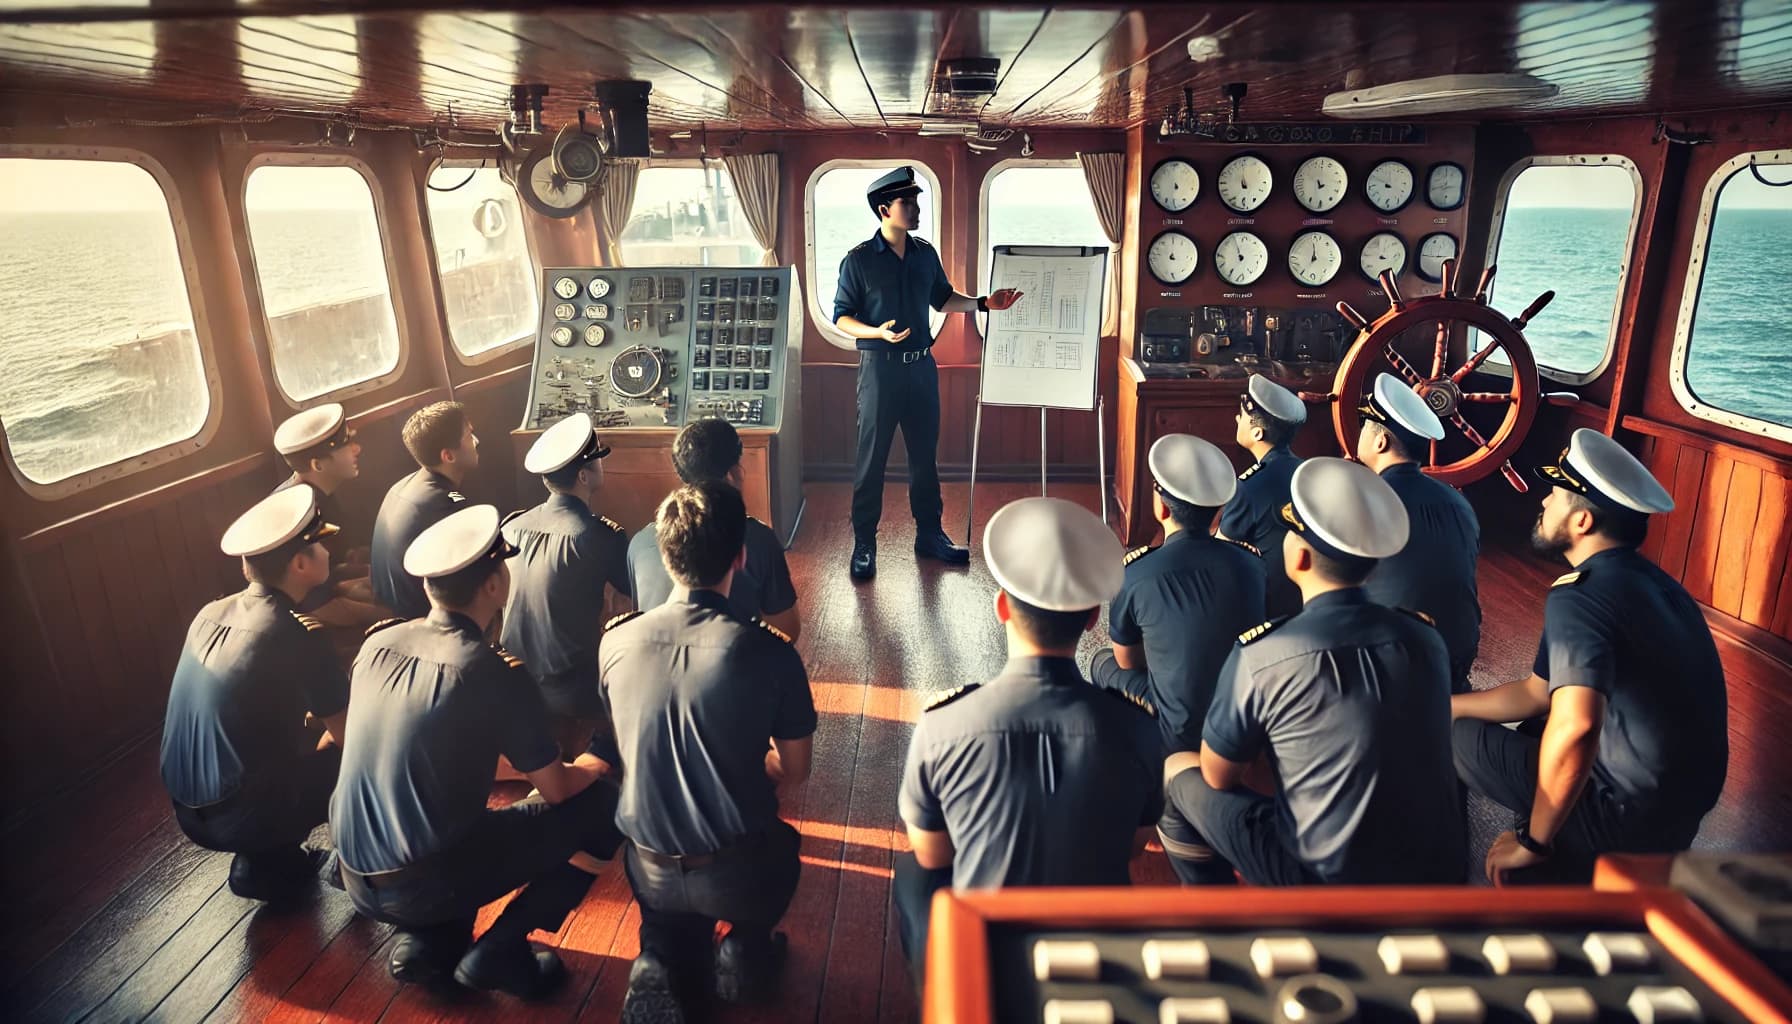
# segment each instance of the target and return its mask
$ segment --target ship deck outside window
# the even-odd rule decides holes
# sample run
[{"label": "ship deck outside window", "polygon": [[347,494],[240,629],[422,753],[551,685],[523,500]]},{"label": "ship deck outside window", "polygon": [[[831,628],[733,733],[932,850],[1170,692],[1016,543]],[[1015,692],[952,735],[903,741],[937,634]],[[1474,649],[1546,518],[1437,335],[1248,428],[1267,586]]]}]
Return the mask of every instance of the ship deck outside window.
[{"label": "ship deck outside window", "polygon": [[620,238],[623,264],[633,266],[699,265],[704,266],[756,266],[761,251],[740,208],[730,175],[720,161],[670,163],[658,161],[643,167],[638,176],[631,216]]},{"label": "ship deck outside window", "polygon": [[440,164],[431,172],[426,193],[430,231],[449,336],[457,355],[469,362],[532,339],[535,331],[539,272],[532,256],[523,213],[514,188],[503,181],[495,165],[452,161]]}]

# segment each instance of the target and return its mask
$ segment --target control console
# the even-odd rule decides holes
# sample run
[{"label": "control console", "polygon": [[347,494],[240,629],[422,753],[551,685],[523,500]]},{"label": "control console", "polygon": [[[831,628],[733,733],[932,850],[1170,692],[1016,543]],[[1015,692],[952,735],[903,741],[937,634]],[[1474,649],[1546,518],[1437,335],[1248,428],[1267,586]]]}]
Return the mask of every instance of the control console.
[{"label": "control console", "polygon": [[1284,309],[1256,306],[1205,305],[1192,308],[1159,308],[1146,310],[1134,354],[1149,376],[1229,377],[1267,371],[1271,363],[1312,368],[1328,374],[1333,371],[1357,333],[1335,312],[1314,308]]}]

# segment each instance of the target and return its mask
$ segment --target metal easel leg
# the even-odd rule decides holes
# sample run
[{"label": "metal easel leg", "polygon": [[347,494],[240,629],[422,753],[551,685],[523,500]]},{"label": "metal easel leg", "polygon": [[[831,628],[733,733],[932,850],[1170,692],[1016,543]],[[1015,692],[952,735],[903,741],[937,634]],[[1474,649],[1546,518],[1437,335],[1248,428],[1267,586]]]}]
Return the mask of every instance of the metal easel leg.
[{"label": "metal easel leg", "polygon": [[1098,441],[1098,492],[1100,496],[1101,517],[1104,524],[1108,523],[1108,493],[1106,489],[1105,458],[1105,430],[1104,399],[1098,396],[1097,415]]},{"label": "metal easel leg", "polygon": [[1041,481],[1041,497],[1047,496],[1047,446],[1046,431],[1047,427],[1046,408],[1042,406],[1040,410],[1040,459]]},{"label": "metal easel leg", "polygon": [[973,434],[973,446],[971,456],[969,492],[967,499],[967,524],[965,536],[966,548],[973,547],[973,534],[975,485],[980,443],[981,417],[983,409],[980,393],[976,398],[976,407]]}]

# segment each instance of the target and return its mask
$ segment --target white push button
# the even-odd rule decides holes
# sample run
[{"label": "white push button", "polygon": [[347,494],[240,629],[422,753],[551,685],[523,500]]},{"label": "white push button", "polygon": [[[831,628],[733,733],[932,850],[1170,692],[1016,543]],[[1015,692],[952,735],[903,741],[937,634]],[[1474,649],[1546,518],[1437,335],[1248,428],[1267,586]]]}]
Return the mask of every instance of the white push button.
[{"label": "white push button", "polygon": [[1677,986],[1643,986],[1634,990],[1627,1003],[1628,1008],[1639,1024],[1665,1024],[1669,1022],[1696,1022],[1704,1020],[1702,1010],[1694,996],[1687,989]]},{"label": "white push button", "polygon": [[1599,1016],[1599,1008],[1592,995],[1582,987],[1533,989],[1525,1000],[1524,1007],[1536,1024],[1593,1024]]},{"label": "white push button", "polygon": [[1536,934],[1496,935],[1488,937],[1483,946],[1483,954],[1493,972],[1499,975],[1517,973],[1542,973],[1552,971],[1556,961],[1555,950],[1543,936]]},{"label": "white push button", "polygon": [[1259,976],[1263,978],[1281,977],[1312,972],[1317,969],[1317,953],[1312,941],[1304,937],[1280,937],[1276,938],[1258,938],[1252,944],[1250,954],[1251,960]]},{"label": "white push button", "polygon": [[1393,975],[1441,973],[1447,970],[1450,958],[1449,950],[1437,935],[1390,935],[1383,938],[1378,945],[1378,955],[1388,972]]},{"label": "white push button", "polygon": [[1653,955],[1643,936],[1637,933],[1595,932],[1589,934],[1583,943],[1583,950],[1596,973],[1604,977],[1618,971],[1640,971],[1649,969],[1653,963]]},{"label": "white push button", "polygon": [[1042,940],[1035,943],[1033,960],[1036,979],[1041,982],[1072,980],[1094,981],[1099,979],[1101,960],[1099,949],[1092,940]]},{"label": "white push button", "polygon": [[1420,1024],[1482,1024],[1486,1015],[1485,1005],[1477,992],[1471,987],[1437,987],[1421,989],[1414,993],[1411,1002],[1412,1008]]},{"label": "white push button", "polygon": [[1205,942],[1198,940],[1149,940],[1142,946],[1141,955],[1146,975],[1150,980],[1181,979],[1205,980],[1210,974],[1210,954]]},{"label": "white push button", "polygon": [[1115,1024],[1115,1011],[1112,1003],[1106,1000],[1083,1000],[1053,999],[1046,1002],[1043,1016],[1044,1024]]},{"label": "white push button", "polygon": [[1159,1024],[1230,1024],[1231,1020],[1228,1005],[1224,998],[1173,998],[1164,1000],[1160,1005]]},{"label": "white push button", "polygon": [[1320,974],[1307,974],[1288,979],[1277,993],[1275,1003],[1277,1024],[1347,1024],[1356,1020],[1359,1007],[1353,990],[1337,978]]}]

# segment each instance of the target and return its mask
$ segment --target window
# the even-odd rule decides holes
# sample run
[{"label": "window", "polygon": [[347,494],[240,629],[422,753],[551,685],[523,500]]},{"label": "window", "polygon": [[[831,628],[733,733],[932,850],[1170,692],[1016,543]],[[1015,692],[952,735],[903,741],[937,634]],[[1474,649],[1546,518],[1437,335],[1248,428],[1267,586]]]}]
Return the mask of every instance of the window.
[{"label": "window", "polygon": [[643,167],[638,175],[631,217],[619,239],[623,262],[632,266],[675,265],[727,266],[757,265],[762,250],[739,207],[729,175],[720,161],[695,165],[651,165]]},{"label": "window", "polygon": [[172,209],[163,187],[147,168],[125,159],[0,158],[0,354],[0,419],[15,467],[30,483],[50,484],[197,437],[208,421],[212,400]]},{"label": "window", "polygon": [[[917,162],[837,160],[822,164],[811,177],[808,186],[806,227],[811,313],[826,337],[845,347],[853,347],[854,341],[833,326],[833,305],[837,289],[839,265],[848,251],[878,231],[878,220],[865,199],[865,189],[879,177],[900,166],[911,166],[925,183],[921,201],[921,224],[916,233],[937,246],[938,241],[940,189],[931,170]],[[936,334],[945,317],[936,311],[931,316],[931,328]]]},{"label": "window", "polygon": [[[1488,262],[1498,268],[1490,302],[1512,317],[1544,291],[1555,290],[1555,301],[1524,331],[1542,374],[1569,383],[1585,383],[1602,372],[1613,350],[1618,304],[1626,275],[1641,197],[1640,177],[1633,163],[1618,155],[1531,158],[1516,165],[1504,180]],[[1484,364],[1493,370],[1507,367],[1502,355],[1497,353]],[[1474,332],[1470,343],[1481,348],[1480,334]]]},{"label": "window", "polygon": [[1671,358],[1670,386],[1683,406],[1695,416],[1754,433],[1792,442],[1792,365],[1784,339],[1789,309],[1783,284],[1792,274],[1792,253],[1785,244],[1792,235],[1792,150],[1744,154],[1721,166],[1706,187]]},{"label": "window", "polygon": [[399,336],[373,195],[368,180],[356,168],[340,164],[259,165],[248,174],[245,208],[257,277],[268,327],[273,369],[279,387],[296,403],[386,376],[399,367]]},{"label": "window", "polygon": [[439,283],[452,346],[465,359],[532,337],[537,322],[538,274],[531,256],[516,189],[504,182],[495,167],[445,163],[432,170],[426,194]]},{"label": "window", "polygon": [[[982,209],[984,221],[979,262],[979,294],[990,292],[994,245],[1070,245],[1106,248],[1111,247],[1100,223],[1080,164],[1076,161],[1053,161],[1020,160],[999,162],[985,179]],[[1114,313],[1112,287],[1104,289],[1104,331]],[[1110,254],[1107,270],[1111,276],[1116,255]]]}]

